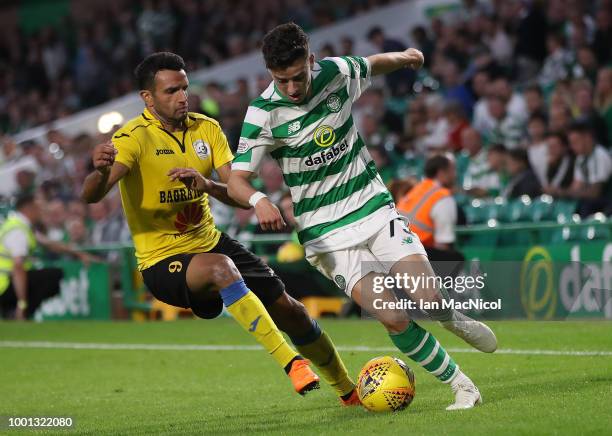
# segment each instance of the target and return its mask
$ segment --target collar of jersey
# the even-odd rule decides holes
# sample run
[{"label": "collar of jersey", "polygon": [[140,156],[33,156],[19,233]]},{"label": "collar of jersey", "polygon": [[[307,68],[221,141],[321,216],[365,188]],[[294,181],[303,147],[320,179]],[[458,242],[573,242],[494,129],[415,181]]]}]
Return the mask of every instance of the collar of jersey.
[{"label": "collar of jersey", "polygon": [[[275,82],[274,84],[274,92],[279,96],[281,101],[288,103],[295,106],[299,106],[307,104],[311,99],[312,95],[311,96],[309,91],[305,99],[298,103],[295,103],[285,96],[277,89],[276,84]],[[312,78],[310,86],[312,87]]]},{"label": "collar of jersey", "polygon": [[[142,116],[147,122],[160,128],[165,130],[160,120],[155,117],[146,107],[143,111]],[[194,124],[195,120],[190,112],[188,115],[185,120],[185,125],[187,129],[191,127]]]}]

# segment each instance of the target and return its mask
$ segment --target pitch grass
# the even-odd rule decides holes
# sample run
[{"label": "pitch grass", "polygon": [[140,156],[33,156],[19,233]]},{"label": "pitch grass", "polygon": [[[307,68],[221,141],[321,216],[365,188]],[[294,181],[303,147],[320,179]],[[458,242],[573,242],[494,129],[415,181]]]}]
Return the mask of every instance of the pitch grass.
[{"label": "pitch grass", "polygon": [[[55,431],[60,434],[234,434],[393,434],[608,434],[612,425],[612,356],[571,356],[453,353],[455,359],[480,387],[486,403],[473,410],[450,413],[443,409],[453,400],[449,388],[406,359],[416,373],[417,393],[413,404],[403,412],[391,414],[374,414],[359,408],[342,408],[327,385],[303,398],[292,392],[284,374],[263,351],[168,351],[25,349],[0,348],[0,416],[73,416],[76,424],[73,430]],[[0,340],[115,343],[252,345],[253,341],[228,318],[212,321],[187,320],[169,323],[64,322],[37,324],[0,322]],[[502,348],[524,349],[612,351],[612,322],[497,322],[492,324]],[[380,347],[392,345],[378,323],[358,320],[329,320],[321,323],[338,345]],[[355,375],[365,362],[378,354],[402,355],[394,353],[360,352],[342,353],[351,374]],[[447,347],[467,347],[464,343],[431,323],[422,323]],[[25,433],[18,429],[6,434]]]}]

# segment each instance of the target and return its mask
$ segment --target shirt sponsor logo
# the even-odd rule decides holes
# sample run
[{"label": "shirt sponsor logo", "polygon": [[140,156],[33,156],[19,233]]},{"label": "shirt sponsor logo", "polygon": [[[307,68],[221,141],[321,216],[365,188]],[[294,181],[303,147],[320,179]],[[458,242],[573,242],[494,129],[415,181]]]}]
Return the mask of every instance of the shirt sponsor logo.
[{"label": "shirt sponsor logo", "polygon": [[326,102],[327,107],[331,112],[336,113],[340,111],[342,106],[341,100],[339,96],[337,94],[333,93],[327,97]]},{"label": "shirt sponsor logo", "polygon": [[349,147],[346,141],[339,144],[320,152],[320,153],[309,156],[305,161],[305,165],[309,167],[328,164],[346,151]]},{"label": "shirt sponsor logo", "polygon": [[156,149],[156,156],[163,155],[171,155],[176,153],[173,150],[169,149]]},{"label": "shirt sponsor logo", "polygon": [[183,202],[192,200],[203,196],[203,192],[194,189],[184,188],[179,188],[181,189],[176,189],[159,191],[159,202],[162,204]]},{"label": "shirt sponsor logo", "polygon": [[205,159],[209,158],[210,154],[210,146],[204,141],[200,139],[198,139],[192,144],[194,149],[196,153],[201,159]]},{"label": "shirt sponsor logo", "polygon": [[332,146],[336,139],[336,135],[334,130],[331,126],[327,125],[324,125],[317,127],[313,134],[313,139],[316,144],[321,147],[327,147]]}]

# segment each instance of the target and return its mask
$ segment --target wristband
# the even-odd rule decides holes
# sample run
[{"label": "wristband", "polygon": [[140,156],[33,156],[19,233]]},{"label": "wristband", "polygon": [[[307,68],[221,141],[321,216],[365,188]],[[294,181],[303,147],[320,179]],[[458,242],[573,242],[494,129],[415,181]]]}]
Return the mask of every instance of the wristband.
[{"label": "wristband", "polygon": [[251,206],[254,207],[255,207],[256,203],[263,198],[267,197],[267,195],[259,191],[258,191],[251,195],[251,196],[248,201]]},{"label": "wristband", "polygon": [[28,305],[27,300],[18,300],[17,303],[17,308],[21,310],[23,310],[27,309]]}]

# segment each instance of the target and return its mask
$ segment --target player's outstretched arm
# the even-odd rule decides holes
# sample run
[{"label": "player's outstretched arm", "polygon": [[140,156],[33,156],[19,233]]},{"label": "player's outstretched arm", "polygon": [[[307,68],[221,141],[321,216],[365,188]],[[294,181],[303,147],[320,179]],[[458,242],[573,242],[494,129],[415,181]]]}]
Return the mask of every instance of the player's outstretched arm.
[{"label": "player's outstretched arm", "polygon": [[251,205],[255,208],[255,212],[259,222],[263,230],[282,230],[286,224],[278,208],[262,193],[255,190],[250,183],[253,173],[249,171],[239,170],[232,170],[228,183],[228,192],[230,196],[240,203],[246,203]]},{"label": "player's outstretched arm", "polygon": [[87,176],[84,182],[81,193],[81,199],[88,203],[95,203],[101,200],[114,185],[119,180],[126,175],[129,169],[124,165],[114,160],[118,150],[114,146],[110,140],[108,142],[97,145],[92,152],[92,157],[93,165],[95,170]]},{"label": "player's outstretched arm", "polygon": [[418,50],[413,48],[409,48],[401,52],[390,52],[377,54],[367,57],[368,60],[371,66],[371,74],[372,76],[391,73],[402,68],[411,68],[415,70],[421,68],[424,62],[423,54]]}]

